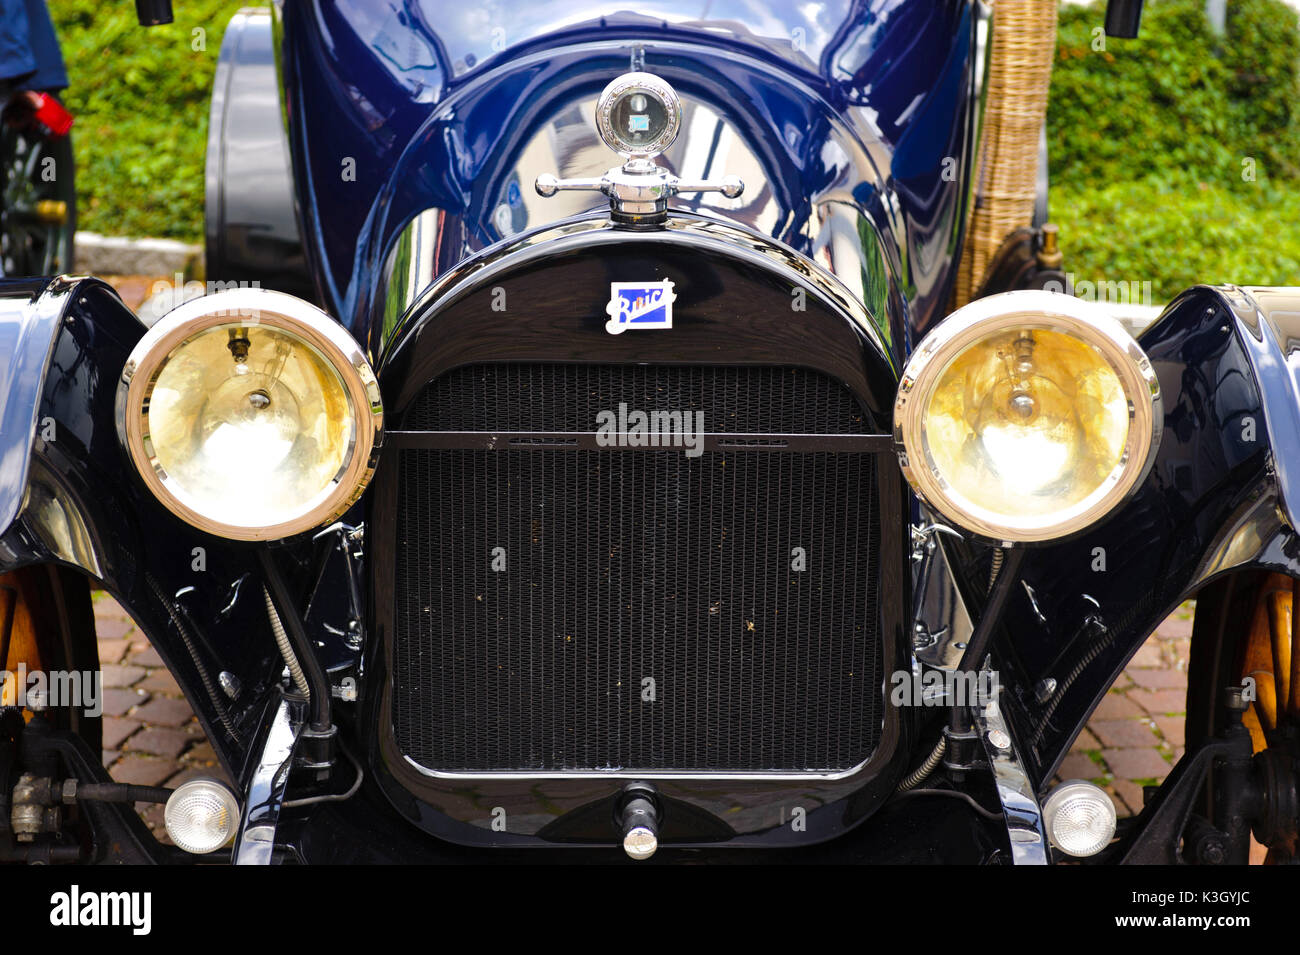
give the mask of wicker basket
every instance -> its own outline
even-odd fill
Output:
[[[955,307],[967,303],[978,289],[990,260],[1008,233],[1033,222],[1040,137],[1045,118],[1051,72],[1056,50],[1057,0],[993,0],[993,37],[974,206],[966,235],[954,296]]]

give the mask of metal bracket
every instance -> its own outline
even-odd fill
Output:
[[[243,796],[244,811],[234,848],[233,858],[236,865],[267,865],[271,863],[277,829],[290,771],[293,752],[298,736],[305,724],[305,703],[283,697],[269,728],[252,778]]]
[[[665,169],[646,159],[631,159],[624,166],[611,168],[600,178],[560,179],[551,174],[541,174],[536,178],[535,189],[540,196],[550,198],[560,191],[599,191],[609,199],[612,216],[616,218],[640,222],[661,222],[667,218],[667,199],[683,193],[718,192],[729,198],[739,197],[743,192],[745,183],[738,177],[730,174],[717,181],[683,181]]]
[[[972,713],[993,773],[999,800],[1002,805],[1014,865],[1047,865],[1050,859],[1042,812],[1027,774],[1018,756],[996,698],[981,707],[972,707]]]
[[[912,546],[911,557],[914,562],[920,562],[938,546],[938,542],[933,538],[936,533],[944,533],[962,540],[964,536],[956,530],[946,525],[938,523],[931,523],[927,525],[911,525],[910,530],[910,537]]]

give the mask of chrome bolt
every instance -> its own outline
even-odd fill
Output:
[[[1010,748],[1011,742],[1009,735],[1005,731],[998,729],[993,729],[988,734],[988,738],[991,744],[998,750],[1006,750]]]
[[[1056,679],[1048,677],[1041,680],[1035,685],[1034,691],[1036,700],[1040,703],[1046,703],[1055,693],[1058,685]]]
[[[240,695],[242,688],[242,684],[238,677],[229,671],[221,671],[218,677],[218,682],[222,689],[231,700],[236,700]]]
[[[628,856],[635,860],[644,860],[653,856],[657,849],[657,837],[653,831],[647,827],[637,826],[628,831],[624,837],[623,844],[624,849]]]

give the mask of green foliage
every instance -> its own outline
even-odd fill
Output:
[[[1060,225],[1067,269],[1082,281],[1152,282],[1152,304],[1165,303],[1184,288],[1197,284],[1300,284],[1300,192],[1293,181],[1230,185],[1203,182],[1185,173],[1168,173],[1139,180],[1114,182],[1097,187],[1053,184],[1051,196],[1052,218]]]
[[[79,228],[108,234],[162,236],[196,240],[203,235],[204,158],[212,81],[223,32],[232,14],[245,4],[228,0],[186,0],[175,4],[175,23],[146,29],[136,23],[133,3],[98,0],[50,0],[49,6],[63,50],[70,83],[64,99],[77,120],[73,133],[77,170]]]
[[[1300,175],[1300,32],[1295,11],[1279,0],[1235,0],[1230,4],[1226,38],[1214,37],[1204,15],[1204,0],[1154,0],[1148,3],[1140,37],[1135,40],[1106,39],[1104,50],[1096,50],[1094,31],[1104,20],[1104,5],[1066,7],[1062,12],[1049,109],[1049,147],[1054,182],[1091,185],[1167,172],[1192,171],[1201,182],[1242,182],[1242,159],[1254,158],[1258,178]]]
[[[1082,279],[1152,282],[1155,301],[1165,301],[1188,285],[1204,282],[1300,284],[1300,241],[1294,224],[1300,220],[1300,32],[1295,11],[1279,0],[1231,0],[1225,37],[1214,36],[1204,15],[1204,0],[1149,0],[1138,40],[1106,39],[1104,50],[1097,49],[1097,31],[1104,19],[1104,3],[1062,9],[1048,117],[1053,219],[1060,223],[1068,267]]]

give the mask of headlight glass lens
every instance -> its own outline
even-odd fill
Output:
[[[1017,543],[1052,540],[1080,531],[1110,513],[1142,479],[1154,458],[1161,431],[1162,407],[1158,381],[1146,355],[1120,324],[1099,305],[1044,291],[1013,291],[977,300],[950,316],[923,339],[904,370],[894,408],[894,432],[903,471],[917,493],[945,518],[989,540]]]
[[[347,462],[357,421],[339,374],[311,345],[275,327],[229,324],[211,327],[179,346],[168,358],[157,376],[146,414],[146,447],[181,502],[221,523],[249,526],[274,524],[310,506],[329,491]]]
[[[235,289],[197,298],[178,306],[152,326],[128,356],[117,391],[118,435],[146,486],[170,512],[202,531],[236,540],[275,540],[306,532],[341,516],[361,496],[374,472],[383,424],[382,402],[376,378],[359,346],[343,328],[321,309],[292,296],[262,289]]]
[[[1118,375],[1101,354],[1088,343],[1056,331],[1023,328],[975,344],[957,356],[939,376],[924,415],[925,440],[930,459],[955,492],[981,508],[1001,515],[1044,515],[1072,508],[1094,493],[1122,463],[1129,430],[1128,402]]]

